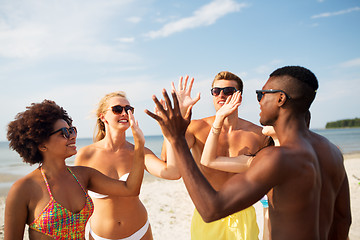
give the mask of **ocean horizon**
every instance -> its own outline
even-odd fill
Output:
[[[38,167],[38,164],[30,165],[23,162],[18,153],[9,149],[9,141],[0,141],[0,190],[9,188],[16,179],[29,173]],[[338,129],[310,129],[313,131],[325,137],[340,148],[343,154],[360,153],[360,128],[340,128]],[[145,146],[154,152],[160,158],[163,140],[163,135],[149,135],[145,137]],[[92,138],[78,138],[76,144],[78,150],[83,147],[92,143]],[[74,165],[75,156],[72,156],[65,161],[69,165]],[[133,143],[133,137],[127,137],[128,141]]]

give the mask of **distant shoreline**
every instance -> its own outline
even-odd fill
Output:
[[[355,126],[353,127],[328,127],[326,128],[325,126],[324,130],[337,129],[355,129],[360,128],[360,126]],[[318,129],[321,130],[323,129]]]

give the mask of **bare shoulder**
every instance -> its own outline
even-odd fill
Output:
[[[259,135],[265,136],[262,133],[262,127],[256,124],[244,119],[240,118],[238,118],[238,119],[240,123],[239,125],[240,125],[243,130],[245,130],[253,132]]]
[[[311,135],[311,142],[317,152],[325,154],[329,154],[338,161],[343,161],[343,158],[342,153],[338,146],[337,146],[331,142],[326,138],[325,137],[311,131],[309,131]]]
[[[248,171],[246,171],[246,175],[250,178],[263,183],[266,185],[273,187],[280,184],[286,180],[289,172],[285,163],[286,159],[283,149],[273,146],[269,146],[259,151],[253,159],[250,164]]]
[[[96,143],[93,143],[93,144],[83,147],[79,150],[76,156],[75,163],[77,165],[86,165],[88,162],[90,160],[97,150]]]
[[[40,171],[37,169],[32,172],[21,178],[14,183],[10,189],[8,195],[9,198],[13,197],[20,198],[25,201],[29,201],[32,195],[36,193],[40,188],[38,187],[40,182],[42,183],[43,180]]]
[[[345,173],[344,160],[343,155],[341,151],[336,145],[332,143],[326,138],[316,133],[310,131],[311,136],[310,140],[314,150],[316,153],[322,169],[324,174],[325,172],[330,177],[334,179],[334,176],[338,176],[341,180],[345,177]]]
[[[95,169],[90,167],[84,166],[68,166],[68,167],[71,171],[76,177],[80,182],[83,187],[84,185],[87,189],[87,187],[89,180],[90,179],[92,174],[94,174],[94,172],[99,172]]]
[[[280,147],[270,146],[265,148],[264,148],[259,151],[254,158],[251,163],[251,165],[255,165],[258,164],[264,166],[266,166],[266,168],[273,168],[277,169],[279,165],[280,166],[284,164],[283,163],[285,156],[283,149]]]
[[[188,131],[195,132],[196,132],[201,129],[207,126],[208,127],[210,127],[212,124],[215,118],[215,116],[212,116],[208,117],[200,119],[192,120],[189,125],[188,130]]]
[[[261,168],[267,169],[264,172],[272,172],[273,175],[281,177],[289,177],[294,176],[294,173],[302,170],[304,162],[305,163],[304,159],[311,159],[312,157],[310,153],[300,148],[295,149],[290,147],[284,146],[270,146],[265,148],[264,148],[257,153],[254,159],[250,164],[256,166],[257,163]]]

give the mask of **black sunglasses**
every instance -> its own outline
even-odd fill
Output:
[[[129,105],[124,106],[118,105],[114,105],[116,106],[112,106],[111,109],[114,114],[118,115],[122,113],[124,108],[125,110],[126,114],[129,110],[133,113],[134,113],[134,107],[133,107]]]
[[[260,102],[263,97],[266,93],[275,93],[280,92],[284,94],[286,94],[284,95],[288,98],[286,99],[291,99],[287,93],[282,90],[268,89],[270,90],[256,90],[257,98],[258,102]]]
[[[215,87],[211,89],[211,94],[214,96],[218,96],[221,92],[222,90],[223,92],[223,94],[227,96],[234,94],[237,90],[235,87],[225,87],[223,88]]]
[[[77,135],[77,131],[76,127],[72,127],[68,128],[64,127],[62,128],[61,128],[55,131],[50,133],[50,136],[56,133],[61,131],[64,138],[69,139],[73,136],[74,137],[78,136]]]

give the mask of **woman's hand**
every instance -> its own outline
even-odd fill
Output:
[[[145,144],[145,140],[144,135],[141,129],[140,128],[137,120],[135,120],[134,116],[131,111],[128,111],[128,113],[130,125],[134,139],[135,146],[136,145],[140,145],[144,146]]]
[[[187,86],[187,84],[189,77],[190,76],[186,75],[184,83],[183,82],[183,77],[180,77],[178,86],[178,90],[176,90],[174,83],[175,82],[170,83],[172,84],[172,90],[175,91],[179,102],[179,105],[182,116],[186,116],[185,115],[189,107],[195,105],[200,99],[200,94],[199,92],[195,98],[191,98],[191,93],[194,80],[194,78],[191,78],[189,86]]]
[[[224,105],[216,112],[216,117],[214,122],[213,125],[216,128],[221,128],[224,120],[227,116],[231,115],[232,113],[236,111],[241,103],[241,93],[239,90],[232,95],[227,98]]]

